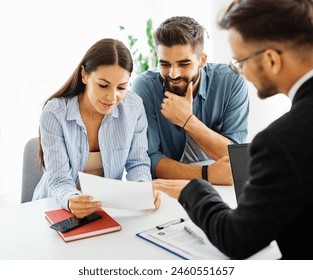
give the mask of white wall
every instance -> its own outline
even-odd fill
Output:
[[[210,39],[206,41],[205,49],[210,61],[221,62],[228,62],[231,57],[226,31],[216,29],[216,15],[220,8],[230,1],[223,0],[195,0],[191,2],[186,0],[161,0],[157,1],[145,0],[126,0],[114,1],[92,0],[56,0],[52,1],[32,0],[0,0],[0,31],[1,43],[0,59],[1,63],[0,72],[0,193],[13,192],[20,193],[23,148],[28,139],[38,135],[38,121],[42,105],[45,99],[61,86],[72,72],[88,48],[99,39],[106,37],[112,37],[117,38],[127,43],[126,34],[119,31],[118,25],[126,26],[127,32],[145,40],[145,21],[151,17],[155,28],[165,19],[175,15],[187,15],[195,18],[210,32]],[[257,132],[288,109],[290,105],[287,99],[279,96],[265,101],[261,101],[257,99],[253,86],[250,87],[251,109],[249,131],[250,140]]]
[[[12,192],[19,192],[21,184],[22,156],[24,146],[28,139],[38,135],[38,120],[44,100],[60,87],[70,75],[84,54],[91,45],[98,40],[105,37],[112,37],[117,38],[127,43],[126,33],[119,32],[119,24],[127,28],[127,33],[131,34],[145,42],[145,30],[147,18],[152,18],[155,27],[165,19],[174,15],[186,15],[195,17],[200,21],[206,19],[206,15],[197,17],[198,9],[190,9],[189,1],[179,0],[164,1],[136,0],[105,1],[101,0],[55,0],[51,1],[33,0],[0,0],[0,27],[1,48],[0,55],[1,66],[0,71],[0,193]],[[194,0],[195,6],[204,7],[208,6],[205,0]]]

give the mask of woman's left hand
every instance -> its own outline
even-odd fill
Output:
[[[151,212],[158,210],[160,206],[161,202],[161,196],[159,191],[154,190],[154,202],[155,208],[150,210],[152,211]]]

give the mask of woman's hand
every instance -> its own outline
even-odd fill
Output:
[[[101,202],[99,201],[93,201],[93,197],[86,195],[75,195],[70,197],[69,202],[69,208],[72,213],[78,218],[83,218],[88,215],[94,212],[99,208],[101,207]]]
[[[155,208],[150,210],[153,211],[151,212],[158,210],[160,206],[161,202],[161,196],[159,191],[154,190],[154,202]]]

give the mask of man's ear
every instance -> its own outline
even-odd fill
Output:
[[[207,57],[206,53],[202,53],[200,57],[200,68],[203,68],[205,65],[207,61]]]
[[[279,52],[277,52],[277,50],[272,49],[268,49],[265,53],[266,60],[266,64],[268,68],[273,74],[277,74],[281,71],[282,67],[282,58]]]

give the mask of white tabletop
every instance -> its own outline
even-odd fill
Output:
[[[0,238],[0,260],[69,260],[94,260],[98,259],[107,260],[171,260],[180,259],[179,257],[148,242],[136,236],[136,233],[143,231],[179,218],[187,217],[186,212],[178,202],[161,192],[161,205],[158,211],[152,212],[145,210],[125,210],[104,208],[104,210],[123,226],[121,231],[65,243],[57,232],[49,227],[49,224],[44,215],[45,211],[56,209],[60,208],[52,198],[44,199],[26,203],[10,207],[0,208],[1,223]],[[236,207],[235,193],[233,187],[227,186],[217,186],[215,187],[222,197],[232,208]],[[266,254],[267,258],[277,258],[277,248],[273,257],[272,251]]]
[[[178,259],[178,257],[147,242],[136,236],[136,233],[146,230],[160,224],[182,217],[187,217],[186,213],[180,204],[175,200],[162,193],[161,207],[156,212],[113,209],[104,208],[104,210],[120,223],[122,227],[121,231],[67,243],[62,240],[55,230],[51,229],[48,222],[44,216],[44,212],[50,210],[60,208],[52,198],[44,199],[23,204],[11,207],[0,208],[1,223],[0,238],[0,259],[108,259],[123,259],[127,260],[134,259]],[[233,187],[218,186],[217,189],[225,201],[229,202],[230,206],[235,207],[236,203]]]

